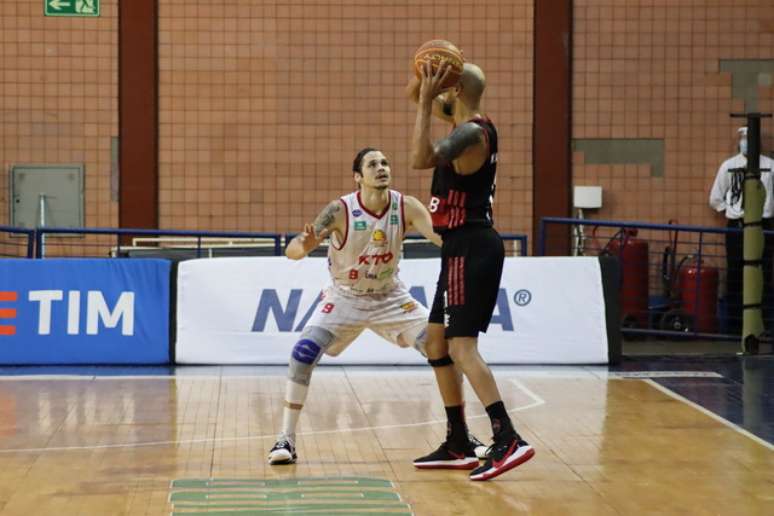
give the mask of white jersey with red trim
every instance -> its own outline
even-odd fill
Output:
[[[344,206],[346,216],[345,231],[341,241],[335,233],[331,236],[331,244],[328,251],[329,270],[334,285],[343,290],[357,294],[385,293],[391,290],[398,284],[397,273],[405,227],[403,195],[390,189],[390,201],[381,214],[373,213],[363,206],[359,192],[354,192],[339,199]]]

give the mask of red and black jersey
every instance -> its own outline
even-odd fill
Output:
[[[432,197],[429,207],[435,232],[441,233],[464,226],[478,225],[488,227],[493,226],[492,205],[494,196],[498,146],[496,128],[490,119],[477,117],[469,121],[478,125],[483,129],[489,150],[489,156],[475,173],[468,175],[457,174],[451,162],[435,167],[431,190]]]

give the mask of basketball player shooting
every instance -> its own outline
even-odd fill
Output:
[[[390,164],[382,152],[373,148],[365,148],[358,153],[353,162],[353,174],[359,190],[328,203],[312,224],[305,225],[304,230],[287,245],[286,256],[295,260],[302,259],[319,246],[324,239],[330,237],[328,255],[331,284],[324,291],[320,307],[307,324],[291,353],[281,432],[268,457],[269,464],[290,464],[296,461],[296,426],[307,395],[313,370],[323,355],[337,356],[366,329],[401,347],[413,347],[425,356],[428,310],[412,297],[397,275],[402,243],[406,232],[412,228],[437,245],[441,246],[441,238],[433,231],[430,213],[417,199],[390,189],[391,177]],[[478,447],[482,456],[485,451],[482,443],[466,433],[470,447]],[[458,461],[478,464],[478,458],[463,458]]]
[[[492,209],[497,161],[497,131],[491,120],[483,115],[480,105],[485,87],[485,76],[478,66],[468,63],[455,69],[454,63],[462,61],[461,52],[448,42],[442,42],[444,47],[430,51],[452,55],[448,58],[416,59],[418,76],[409,83],[406,93],[418,104],[412,143],[411,162],[415,169],[434,168],[430,208],[434,230],[442,235],[442,266],[429,320],[426,353],[433,368],[446,409],[451,434],[436,451],[413,462],[417,468],[434,468],[474,454],[468,442],[462,407],[462,394],[455,377],[454,364],[463,371],[490,418],[494,443],[490,448],[485,463],[469,473],[471,480],[489,480],[529,460],[534,454],[532,447],[521,438],[514,428],[503,403],[493,375],[478,351],[478,334],[487,329],[495,307],[504,261],[504,244],[493,226]],[[450,125],[452,130],[448,137],[432,143],[430,136],[430,118],[434,115]],[[450,74],[459,74],[459,81],[449,81]]]

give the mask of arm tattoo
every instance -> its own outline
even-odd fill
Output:
[[[313,224],[316,232],[318,233],[327,228],[334,222],[336,214],[341,209],[341,205],[337,200],[327,205],[315,220]]]
[[[436,143],[435,148],[436,154],[441,162],[447,163],[457,158],[469,147],[480,141],[482,128],[476,124],[472,123],[465,123],[457,128],[447,137]]]

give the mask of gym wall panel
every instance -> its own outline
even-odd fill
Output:
[[[533,0],[479,2],[454,0],[438,3],[326,0],[292,0],[280,2],[192,2],[160,0],[160,223],[162,227],[222,230],[298,231],[305,221],[311,220],[328,201],[354,189],[350,163],[361,147],[379,146],[392,161],[396,189],[428,201],[431,171],[412,171],[408,165],[410,140],[416,111],[404,94],[414,50],[427,40],[442,37],[458,43],[467,58],[483,67],[489,81],[484,107],[498,126],[501,147],[495,208],[497,224],[502,231],[530,233],[532,210],[531,155]],[[449,130],[438,123],[434,125],[436,138]]]

